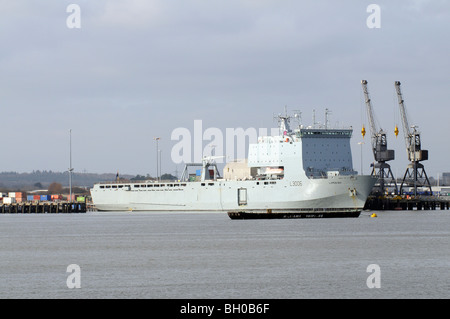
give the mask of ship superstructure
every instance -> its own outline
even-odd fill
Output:
[[[358,217],[377,178],[358,175],[353,169],[350,143],[352,128],[338,129],[331,129],[327,127],[304,127],[300,125],[292,131],[290,127],[290,115],[279,115],[280,135],[259,137],[257,143],[249,145],[248,160],[242,164],[247,168],[248,175],[231,178],[221,178],[214,162],[214,158],[204,157],[202,163],[187,164],[182,178],[177,182],[151,182],[103,183],[95,184],[91,191],[93,202],[98,210],[132,211],[208,211],[227,212],[231,218],[348,217]],[[200,171],[199,178],[195,178],[187,172],[195,165]]]

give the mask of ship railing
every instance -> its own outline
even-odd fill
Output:
[[[113,185],[118,184],[139,184],[144,183],[148,184],[150,183],[154,184],[159,183],[172,183],[175,181],[169,180],[164,180],[160,181],[154,180],[121,180],[117,181],[109,181],[99,182],[95,184],[109,184]]]
[[[330,176],[326,175],[307,175],[307,178],[312,179],[328,179],[334,177],[349,177],[347,176],[353,177],[357,175],[356,172],[351,173],[349,172],[347,173]]]

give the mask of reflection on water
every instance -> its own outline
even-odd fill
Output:
[[[370,218],[366,211],[358,218],[332,219],[246,220],[230,220],[225,213],[169,213],[91,212],[84,214],[58,215],[0,215],[0,298],[275,298],[447,298],[450,287],[450,213],[446,211],[411,211],[393,212],[377,212],[378,218]],[[81,289],[69,289],[66,284],[68,276],[67,267],[72,264],[80,265]],[[379,265],[381,272],[381,288],[369,289],[366,283],[369,274],[366,268],[371,264]]]

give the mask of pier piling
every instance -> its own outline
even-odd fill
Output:
[[[3,204],[0,205],[0,213],[5,214],[47,214],[70,213],[86,213],[87,210],[86,203],[72,202],[45,203],[42,202],[35,203],[25,203]]]
[[[450,205],[450,200],[435,197],[413,198],[400,198],[396,197],[392,198],[371,196],[367,200],[364,209],[369,210],[432,210],[440,209],[441,210],[448,210]]]

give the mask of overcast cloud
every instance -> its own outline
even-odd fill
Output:
[[[394,82],[400,80],[411,124],[417,124],[422,134],[423,149],[429,149],[430,159],[424,163],[428,174],[436,178],[438,173],[450,171],[448,141],[450,134],[449,99],[450,1],[355,1],[183,0],[50,1],[0,0],[0,92],[2,148],[0,170],[23,172],[38,170],[65,171],[69,164],[69,129],[72,129],[73,166],[76,172],[116,172],[155,175],[156,161],[154,136],[159,136],[163,159],[162,172],[174,173],[176,166],[171,160],[170,152],[175,142],[170,140],[171,132],[178,127],[193,129],[194,120],[203,119],[203,129],[210,127],[224,128],[274,127],[273,114],[282,112],[284,108],[302,110],[303,124],[311,124],[313,108],[319,121],[323,121],[325,107],[331,110],[330,123],[354,127],[352,143],[354,168],[360,170],[361,125],[368,126],[360,80],[367,79],[379,127],[388,131],[388,146],[396,151],[396,160],[392,163],[394,174],[403,175],[407,162]],[[81,7],[81,29],[68,29],[66,7],[73,3]],[[381,7],[381,28],[368,29],[366,21],[369,15],[365,8],[373,2]],[[367,134],[363,150],[364,171],[368,173],[372,155]],[[393,133],[396,123],[401,132],[396,139]]]

